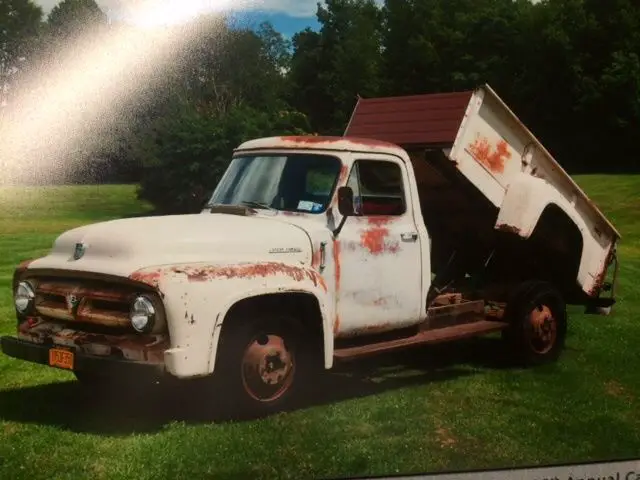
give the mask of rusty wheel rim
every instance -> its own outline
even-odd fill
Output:
[[[529,319],[533,334],[530,341],[531,347],[535,353],[543,355],[552,350],[555,344],[557,336],[557,322],[550,308],[546,305],[539,305],[530,312]]]
[[[275,401],[282,397],[290,388],[293,382],[295,367],[294,354],[287,347],[284,339],[276,335],[260,335],[252,340],[245,349],[242,362],[242,383],[247,394],[255,400],[266,403]]]

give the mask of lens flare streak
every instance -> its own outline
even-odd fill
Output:
[[[123,116],[139,95],[153,93],[154,86],[184,47],[197,40],[200,30],[186,21],[204,13],[221,13],[230,4],[229,0],[176,2],[156,1],[126,2],[127,14],[131,21],[129,25],[110,25],[93,32],[56,53],[55,59],[29,77],[21,86],[19,93],[0,113],[0,184],[17,184],[64,179],[66,174],[78,167],[78,160],[86,157],[101,140],[101,135],[110,128],[123,126]]]

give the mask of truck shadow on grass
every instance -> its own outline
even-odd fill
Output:
[[[86,391],[76,381],[69,381],[0,391],[0,419],[7,421],[52,425],[69,431],[114,436],[153,432],[172,422],[199,423],[238,421],[250,421],[256,418],[234,418],[214,401],[204,401],[202,391],[194,384],[171,386],[156,385],[123,395],[117,392],[102,394]],[[454,378],[482,374],[482,369],[503,369],[508,367],[503,358],[500,339],[491,338],[477,338],[465,342],[420,349],[382,356],[342,366],[322,376],[319,395],[294,407],[293,411],[346,401],[404,388],[427,385]]]

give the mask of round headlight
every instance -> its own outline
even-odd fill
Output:
[[[156,312],[152,302],[148,298],[141,296],[135,299],[131,307],[130,316],[131,324],[136,331],[140,333],[148,333],[153,329],[155,321]]]
[[[14,302],[16,310],[22,315],[27,314],[33,306],[34,301],[35,297],[35,293],[32,286],[27,282],[19,282],[14,295]]]

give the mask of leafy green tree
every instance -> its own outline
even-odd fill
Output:
[[[585,160],[583,169],[592,171],[610,165],[617,170],[636,170],[640,168],[640,159],[628,153],[636,149],[637,128],[640,123],[640,10],[637,0],[612,0],[607,2],[584,0],[584,10],[589,22],[574,42],[580,51],[580,62],[575,81],[575,122],[578,129],[571,145]],[[615,157],[614,162],[604,160]]]
[[[383,60],[385,77],[384,92],[391,95],[464,90],[476,87],[483,83],[490,83],[502,91],[507,88],[517,67],[523,61],[518,55],[517,47],[521,42],[521,19],[525,18],[532,6],[529,0],[386,0],[384,7]]]
[[[291,58],[291,41],[287,40],[281,33],[277,32],[270,22],[262,22],[257,28],[256,33],[262,43],[261,51],[266,60],[270,65],[274,66],[276,71],[280,73],[284,73],[289,70]]]
[[[11,89],[11,85],[16,78],[16,74],[29,62],[41,24],[43,14],[42,9],[31,0],[0,0],[0,108],[7,102]]]
[[[186,36],[190,39],[182,49],[170,71],[165,73],[171,77],[170,93],[189,99],[205,108],[215,107],[221,113],[235,106],[241,101],[246,102],[257,108],[273,108],[281,106],[282,93],[286,90],[286,71],[288,63],[288,44],[281,35],[268,23],[262,23],[257,32],[246,28],[231,28],[225,17],[212,15],[205,15],[184,26]]]
[[[167,214],[193,212],[198,211],[214,189],[231,160],[233,149],[245,141],[253,138],[272,135],[303,134],[308,131],[307,118],[297,112],[287,111],[272,112],[244,106],[237,106],[219,116],[210,115],[197,110],[191,104],[177,108],[173,115],[166,117],[155,127],[155,137],[144,145],[143,176],[140,185],[139,196],[153,204],[158,212]]]
[[[162,213],[173,213],[197,210],[212,191],[229,162],[234,148],[244,141],[254,137],[288,134],[300,134],[310,131],[307,118],[288,105],[284,97],[287,88],[286,77],[289,59],[289,48],[285,39],[266,22],[255,31],[245,28],[231,28],[223,17],[204,16],[183,27],[191,32],[190,40],[179,53],[177,60],[167,74],[166,88],[137,124],[135,136],[129,140],[128,155],[142,165],[140,197],[151,202]]]
[[[292,105],[309,115],[313,126],[317,130],[325,131],[331,127],[334,104],[334,98],[330,89],[327,84],[327,78],[331,62],[330,56],[323,48],[322,38],[320,34],[308,28],[303,31],[295,34],[293,38],[294,53],[292,57],[289,77],[291,84],[291,90],[288,98]]]
[[[74,38],[87,33],[93,31],[97,28],[107,25],[107,17],[94,0],[63,0],[53,8],[47,19],[50,34],[59,41],[70,41]]]
[[[638,70],[640,11],[632,0],[619,0],[603,2],[592,0],[548,0],[533,6],[527,17],[520,20],[524,41],[518,42],[517,51],[521,59],[518,75],[511,75],[510,100],[516,111],[557,158],[565,168],[574,173],[620,170],[630,171],[640,169],[640,161],[627,153],[634,148],[635,127],[640,121],[640,77]]]
[[[316,33],[308,29],[296,35],[293,40],[294,50],[291,67],[292,90],[291,101],[300,110],[308,113],[313,120],[313,127],[324,132],[340,134],[343,132],[358,95],[366,97],[376,95],[379,89],[381,50],[380,34],[382,18],[380,10],[373,0],[326,0],[326,6],[318,5],[317,18],[321,25],[320,31]]]

